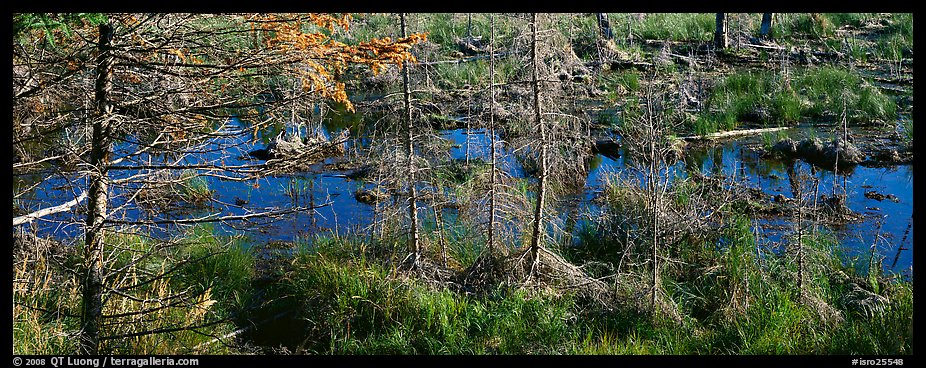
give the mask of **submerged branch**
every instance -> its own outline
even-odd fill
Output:
[[[294,208],[280,211],[271,211],[241,215],[218,216],[218,214],[213,214],[198,218],[186,219],[136,221],[118,220],[106,220],[106,223],[112,224],[129,225],[145,225],[178,224],[190,224],[205,223],[229,221],[246,220],[255,218],[270,217],[310,210],[321,208],[331,205],[333,202],[327,202],[323,204],[315,206]]]
[[[737,137],[747,135],[752,135],[765,133],[782,131],[791,128],[789,127],[775,127],[771,128],[749,129],[719,132],[703,135],[681,137],[677,139],[688,141],[697,140],[710,140]]]

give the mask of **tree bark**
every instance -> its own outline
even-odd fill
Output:
[[[761,24],[760,33],[760,37],[764,39],[767,38],[771,29],[772,21],[772,13],[763,13]]]
[[[658,169],[657,160],[659,159],[656,149],[656,142],[659,137],[655,126],[656,122],[653,115],[653,99],[651,94],[647,106],[647,111],[646,122],[648,130],[647,134],[649,142],[649,168],[648,176],[650,192],[652,232],[651,236],[652,244],[652,280],[651,299],[652,309],[655,315],[657,308],[657,303],[659,280],[658,253],[658,247],[659,193],[659,189],[657,185],[658,175]]]
[[[533,123],[538,126],[540,135],[540,149],[539,186],[537,192],[538,197],[536,203],[533,216],[533,225],[531,243],[530,248],[535,264],[538,262],[540,241],[543,234],[543,209],[545,202],[547,178],[547,140],[545,126],[542,120],[542,116],[540,99],[539,76],[539,63],[541,60],[538,56],[537,33],[537,13],[532,13],[531,29],[532,61],[533,65],[532,74],[532,81],[534,110]]]
[[[96,355],[99,351],[99,341],[103,307],[102,295],[103,287],[103,240],[104,236],[103,225],[106,215],[108,203],[107,164],[111,150],[110,121],[113,109],[109,99],[112,88],[113,60],[111,48],[113,36],[113,28],[111,24],[105,23],[99,26],[99,54],[97,60],[97,77],[95,87],[96,116],[93,121],[91,141],[89,198],[85,232],[85,246],[83,254],[84,272],[82,283],[82,308],[79,352],[83,354]]]
[[[495,92],[494,88],[495,78],[495,57],[494,48],[489,50],[490,56],[490,64],[489,68],[490,78],[489,85],[490,103],[489,114],[491,165],[490,192],[489,222],[488,231],[488,243],[489,255],[494,259],[496,205],[496,182],[497,178],[496,167],[497,156],[496,155],[496,137],[495,139],[496,130],[494,117],[495,99]],[[490,16],[490,46],[495,40],[495,29],[494,16]]]
[[[727,31],[727,24],[726,13],[716,13],[715,29],[714,40],[714,44],[715,48],[720,49],[724,49],[728,46]]]
[[[406,146],[407,168],[409,179],[409,201],[408,208],[410,223],[408,246],[413,254],[414,262],[417,263],[420,253],[419,235],[418,231],[416,178],[414,165],[413,130],[411,107],[410,86],[408,65],[403,63],[403,91],[406,126]],[[406,13],[400,13],[401,28],[402,38],[407,37]]]
[[[596,13],[597,21],[598,21],[599,29],[601,34],[604,39],[609,40],[613,39],[613,35],[608,17],[606,13]]]

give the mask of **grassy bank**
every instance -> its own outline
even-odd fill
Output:
[[[794,290],[795,265],[790,256],[764,252],[758,257],[749,221],[739,218],[709,242],[674,247],[675,265],[667,270],[662,283],[683,317],[678,321],[659,315],[655,316],[629,302],[639,291],[626,287],[632,283],[619,279],[613,286],[620,302],[605,308],[574,293],[501,284],[488,292],[474,294],[451,290],[396,271],[370,255],[364,243],[333,239],[295,256],[292,269],[273,290],[277,302],[269,308],[295,311],[303,334],[295,337],[289,349],[317,354],[912,354],[912,286],[908,283],[884,284],[877,307],[866,309],[849,297],[856,288],[870,288],[849,261],[841,258],[832,241],[824,236],[805,239],[809,259],[808,286],[803,294]],[[617,245],[598,242],[595,246],[608,247]],[[578,247],[593,246],[585,239]]]

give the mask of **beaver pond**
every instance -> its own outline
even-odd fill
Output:
[[[279,218],[242,223],[218,223],[215,228],[216,234],[237,234],[246,232],[250,242],[256,244],[303,241],[311,242],[316,234],[366,234],[374,217],[373,206],[357,194],[375,187],[357,175],[357,165],[345,165],[354,149],[369,144],[369,137],[354,137],[343,143],[349,153],[325,158],[301,172],[242,181],[215,177],[205,177],[205,186],[210,192],[211,198],[206,205],[175,208],[169,211],[151,211],[140,206],[116,202],[113,217],[129,220],[162,220],[214,213],[241,215],[265,210],[304,206],[313,209],[288,214]],[[838,174],[826,169],[814,170],[821,194],[832,193],[834,184],[840,192],[845,188],[845,206],[855,214],[854,219],[834,228],[839,240],[852,255],[867,256],[874,250],[885,258],[882,264],[884,270],[912,277],[913,241],[913,163],[895,165],[861,164]],[[685,178],[693,173],[730,178],[761,192],[760,199],[772,204],[783,196],[792,197],[792,175],[797,171],[811,171],[811,164],[799,159],[791,162],[765,154],[759,135],[710,143],[692,144],[683,160],[674,164],[670,170],[675,178]],[[607,177],[624,172],[626,151],[618,145],[611,152],[597,153],[588,159],[588,173],[581,191],[562,200],[560,205],[581,209],[573,214],[578,224],[596,217],[600,207],[595,199],[603,189]],[[184,164],[223,162],[230,166],[259,163],[247,153],[263,147],[279,131],[266,131],[264,140],[249,140],[239,136],[231,142],[220,140],[204,146],[205,153],[183,157]],[[438,135],[451,143],[446,150],[451,160],[488,161],[490,138],[485,129],[462,129],[439,130]],[[20,199],[30,208],[43,207],[67,201],[84,185],[77,176],[60,175],[41,182],[33,197]],[[80,213],[75,211],[56,214],[36,223],[38,234],[63,239],[81,236]],[[789,216],[765,216],[756,221],[765,246],[776,248],[786,241],[781,236],[791,229]],[[499,149],[499,165],[513,178],[528,178],[525,169],[508,147]],[[142,156],[135,159],[142,162],[177,162],[174,158]],[[795,128],[787,131],[787,136],[799,139],[814,128]],[[344,129],[327,124],[319,127],[319,134],[330,136],[339,134],[328,129]],[[114,152],[135,152],[137,147],[122,143]],[[31,186],[28,176],[14,179],[14,185]],[[241,121],[231,120],[230,127],[243,127]],[[210,148],[229,146],[232,150],[215,150]],[[121,198],[116,188],[112,197]]]
[[[573,354],[830,354],[834,356],[912,354],[914,199],[913,23],[911,13],[378,14],[113,14],[13,13],[13,354]]]

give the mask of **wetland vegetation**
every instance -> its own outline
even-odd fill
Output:
[[[34,14],[13,14],[13,354],[735,354],[907,355],[913,353],[913,25],[911,13],[714,14]]]

